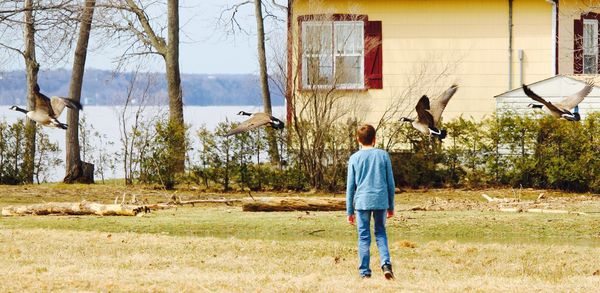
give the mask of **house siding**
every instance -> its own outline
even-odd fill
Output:
[[[352,99],[358,99],[366,111],[364,118],[367,122],[376,123],[390,103],[400,100],[404,109],[399,115],[414,114],[414,105],[423,93],[435,97],[453,83],[459,83],[459,90],[446,109],[444,117],[448,119],[459,116],[478,118],[494,113],[495,107],[495,95],[509,90],[508,69],[509,56],[508,1],[485,1],[467,0],[461,1],[423,0],[389,1],[380,0],[360,1],[316,1],[296,0],[294,4],[294,21],[300,15],[327,13],[366,14],[370,20],[381,20],[383,28],[383,89],[352,93]],[[542,0],[513,0],[513,53],[512,88],[520,88],[518,50],[523,49],[525,58],[523,64],[524,80],[527,84],[554,75],[552,19],[552,4]],[[437,76],[436,82],[415,86],[415,79],[427,80]],[[297,32],[297,22],[293,21],[293,32]],[[407,95],[410,88],[419,88]]]

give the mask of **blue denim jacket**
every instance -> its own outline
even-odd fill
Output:
[[[352,155],[349,160],[348,165],[346,199],[347,215],[354,214],[355,210],[394,210],[394,196],[395,186],[390,157],[386,151],[375,148],[370,149],[360,150]]]

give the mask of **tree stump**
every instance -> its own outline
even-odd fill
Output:
[[[94,183],[94,164],[86,162],[82,162],[82,173],[79,179],[77,180],[79,183],[92,184]]]
[[[81,165],[74,165],[72,169],[68,173],[62,182],[72,184],[73,183],[94,184],[94,165],[90,163],[81,161]]]

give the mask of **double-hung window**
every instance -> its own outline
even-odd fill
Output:
[[[361,89],[365,87],[364,39],[365,21],[302,21],[302,84],[304,88],[320,88]]]
[[[598,19],[583,19],[583,34],[582,38],[583,48],[583,74],[598,74]]]
[[[600,62],[599,49],[599,30],[600,14],[589,12],[581,15],[580,19],[574,19],[574,52],[573,56],[574,62],[573,72],[576,74],[599,74],[599,66]]]

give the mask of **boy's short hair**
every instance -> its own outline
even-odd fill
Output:
[[[363,145],[372,145],[375,138],[376,131],[375,130],[373,126],[369,124],[364,124],[359,127],[357,133],[357,137],[359,142]]]

